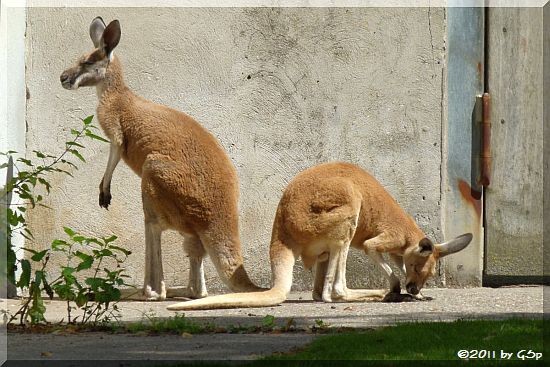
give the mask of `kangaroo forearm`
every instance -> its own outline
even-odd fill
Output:
[[[108,161],[106,169],[103,178],[102,183],[102,187],[101,187],[103,191],[110,191],[110,186],[112,178],[113,173],[115,169],[121,158],[121,147],[114,143],[111,143]]]
[[[107,166],[102,180],[100,184],[99,205],[104,208],[108,209],[111,199],[110,187],[113,173],[117,165],[121,158],[121,150],[120,146],[114,143],[111,143],[109,156]]]

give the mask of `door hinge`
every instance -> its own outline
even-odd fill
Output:
[[[492,164],[491,145],[491,97],[489,93],[484,93],[482,96],[482,110],[481,133],[480,172],[478,183],[482,186],[485,187],[489,186],[491,181],[491,168]]]
[[[476,96],[476,102],[474,107],[473,118],[471,148],[472,146],[471,184],[472,190],[481,195],[483,187],[489,186],[491,179],[491,166],[492,162],[491,149],[491,98],[488,92],[483,94]]]

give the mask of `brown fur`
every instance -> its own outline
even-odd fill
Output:
[[[354,290],[346,288],[345,275],[345,262],[349,246],[365,251],[380,264],[378,254],[388,253],[399,263],[404,261],[407,269],[407,287],[414,291],[419,290],[429,276],[433,275],[436,262],[441,254],[437,244],[430,253],[420,253],[420,244],[426,237],[411,217],[406,214],[384,188],[368,173],[356,165],[338,162],[318,165],[302,172],[293,179],[285,190],[277,208],[272,235],[270,253],[273,276],[273,288],[267,292],[230,294],[177,304],[167,307],[172,310],[184,310],[214,308],[264,306],[275,305],[284,301],[291,287],[293,263],[300,255],[307,269],[317,263],[317,271],[313,294],[314,299],[328,302],[341,300],[350,301],[373,297],[382,297],[385,292],[373,290]],[[388,274],[393,292],[400,292],[399,281],[392,274]]]
[[[258,289],[250,280],[243,266],[238,220],[238,180],[236,171],[226,153],[215,137],[191,117],[179,111],[149,101],[134,94],[125,84],[121,64],[118,58],[108,54],[117,44],[116,31],[120,39],[120,27],[115,20],[106,28],[101,18],[96,18],[89,29],[97,48],[79,59],[76,65],[63,73],[61,79],[64,86],[69,89],[84,85],[97,87],[99,100],[97,115],[102,129],[111,142],[110,162],[100,188],[100,205],[107,208],[110,203],[110,176],[120,156],[134,172],[142,178],[141,186],[145,216],[147,249],[144,294],[146,298],[162,299],[166,297],[160,255],[160,233],[166,229],[176,230],[188,238],[185,248],[197,267],[194,271],[192,265],[189,290],[179,295],[197,297],[206,296],[202,271],[202,259],[206,253],[210,256],[222,280],[234,291],[250,291]],[[94,33],[99,37],[103,32],[103,38],[94,40]],[[108,32],[115,41],[107,39]]]

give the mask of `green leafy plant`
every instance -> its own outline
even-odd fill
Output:
[[[321,330],[327,330],[330,326],[330,325],[326,323],[321,319],[315,319],[314,321],[315,323],[312,327],[313,332],[314,331]]]
[[[272,315],[267,314],[267,315],[264,316],[262,320],[262,328],[265,330],[271,330],[276,326],[275,321],[275,317]]]
[[[18,235],[23,236],[28,244],[35,244],[34,248],[45,247],[35,243],[33,234],[28,228],[25,216],[26,211],[37,206],[48,207],[43,204],[44,196],[39,191],[49,194],[52,186],[49,180],[51,174],[58,173],[74,176],[71,171],[79,168],[70,160],[71,156],[85,163],[85,159],[79,150],[83,148],[82,142],[83,138],[109,142],[96,134],[97,127],[92,124],[93,115],[82,120],[81,130],[71,129],[72,139],[66,142],[63,151],[58,155],[47,154],[34,149],[32,159],[18,156],[17,151],[0,152],[6,163],[0,164],[0,170],[6,170],[6,185],[0,192],[0,221],[6,224],[1,226],[0,235],[7,242],[2,247],[2,255],[8,261],[2,261],[1,275],[28,295],[23,299],[21,308],[11,317],[10,322],[20,316],[20,324],[29,321],[33,324],[44,322],[46,309],[42,297],[43,291],[51,298],[56,294],[68,304],[68,322],[75,322],[71,317],[72,303],[83,310],[83,315],[79,322],[97,321],[110,318],[117,305],[109,306],[120,299],[120,293],[116,287],[123,284],[124,270],[120,267],[123,257],[128,256],[129,251],[114,245],[115,236],[104,238],[85,237],[70,228],[64,228],[70,240],[54,240],[49,248],[39,251],[26,247],[19,250],[28,252],[31,256],[18,260],[13,240]],[[58,278],[49,282],[47,273],[50,256],[55,252],[66,256],[67,261]],[[85,278],[84,283],[79,282],[77,275],[86,271],[93,271],[93,276]],[[109,259],[117,268],[112,270],[102,266]],[[16,280],[17,269],[20,274]],[[15,196],[17,202],[11,202]],[[76,260],[79,264],[73,265]]]
[[[118,238],[116,236],[97,238],[84,236],[65,226],[64,231],[69,237],[68,241],[56,239],[52,242],[51,251],[62,253],[68,261],[61,269],[61,274],[48,286],[44,283],[46,289],[49,288],[61,298],[67,302],[67,318],[68,323],[75,322],[81,316],[80,323],[93,322],[108,322],[113,318],[118,319],[119,311],[116,303],[121,297],[119,286],[126,285],[123,279],[129,277],[124,274],[125,269],[120,266],[131,252],[112,243]],[[71,319],[71,312],[75,307],[83,311],[82,315]],[[117,266],[112,270],[104,266],[109,261]],[[91,276],[78,276],[86,271],[91,272]],[[78,279],[84,278],[83,282]]]

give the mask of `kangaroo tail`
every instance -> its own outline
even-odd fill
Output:
[[[209,297],[201,299],[177,303],[167,307],[168,310],[176,311],[187,310],[200,310],[209,309],[232,308],[259,307],[275,306],[285,301],[292,285],[292,274],[295,258],[293,250],[278,240],[271,243],[270,252],[271,264],[273,279],[273,287],[268,290],[259,292],[234,293]]]

